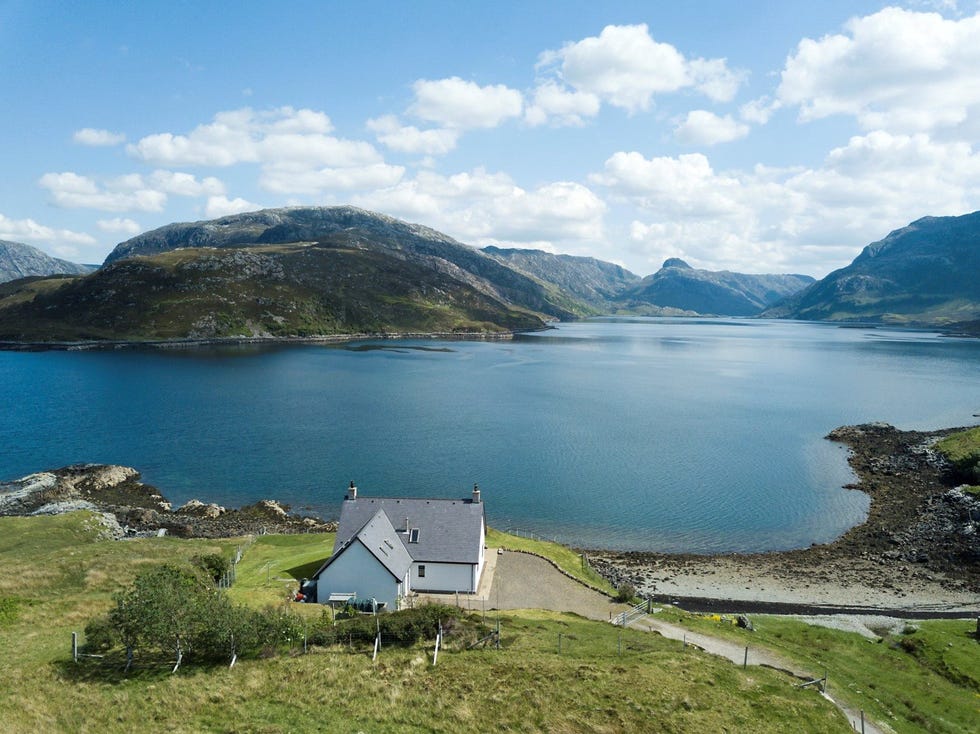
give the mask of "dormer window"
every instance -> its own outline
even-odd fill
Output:
[[[420,531],[419,528],[413,528],[410,530],[409,541],[411,543],[418,543]]]

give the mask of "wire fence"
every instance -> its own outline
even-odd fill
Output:
[[[237,566],[244,556],[245,552],[256,542],[256,536],[250,534],[244,543],[238,546],[236,550],[235,556],[228,570],[217,580],[216,584],[219,589],[228,589],[234,584],[237,577]]]

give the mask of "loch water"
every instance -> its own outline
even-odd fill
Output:
[[[931,332],[773,321],[622,318],[589,320],[502,341],[368,341],[339,345],[23,352],[0,352],[0,481],[80,461],[133,465],[177,505],[194,497],[232,507],[272,497],[303,511],[336,518],[345,487],[353,479],[362,495],[467,496],[475,482],[482,488],[490,525],[586,547],[704,553],[785,549],[831,540],[866,517],[868,498],[842,486],[853,480],[844,448],[823,438],[835,426],[881,420],[909,430],[976,424],[980,410],[980,340],[950,338]]]

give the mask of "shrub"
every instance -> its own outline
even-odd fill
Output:
[[[195,556],[191,559],[191,563],[203,570],[216,584],[230,568],[230,562],[222,555],[218,553],[212,553]]]
[[[636,591],[634,586],[628,583],[624,583],[617,587],[617,588],[614,600],[621,603],[629,603],[636,597]]]
[[[84,628],[84,642],[83,651],[88,654],[105,652],[112,649],[121,643],[120,635],[107,616],[103,616],[89,621]]]

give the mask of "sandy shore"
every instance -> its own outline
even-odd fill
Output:
[[[955,488],[956,478],[943,458],[931,449],[938,439],[960,428],[929,432],[901,431],[884,423],[838,428],[827,438],[847,444],[851,450],[849,461],[861,481],[852,487],[867,492],[872,499],[868,519],[831,543],[787,552],[701,556],[634,552],[588,551],[589,560],[614,584],[630,583],[643,595],[663,600],[688,598],[708,609],[710,600],[733,600],[760,608],[769,603],[815,607],[827,606],[871,610],[938,612],[958,611],[980,615],[980,499]]]

